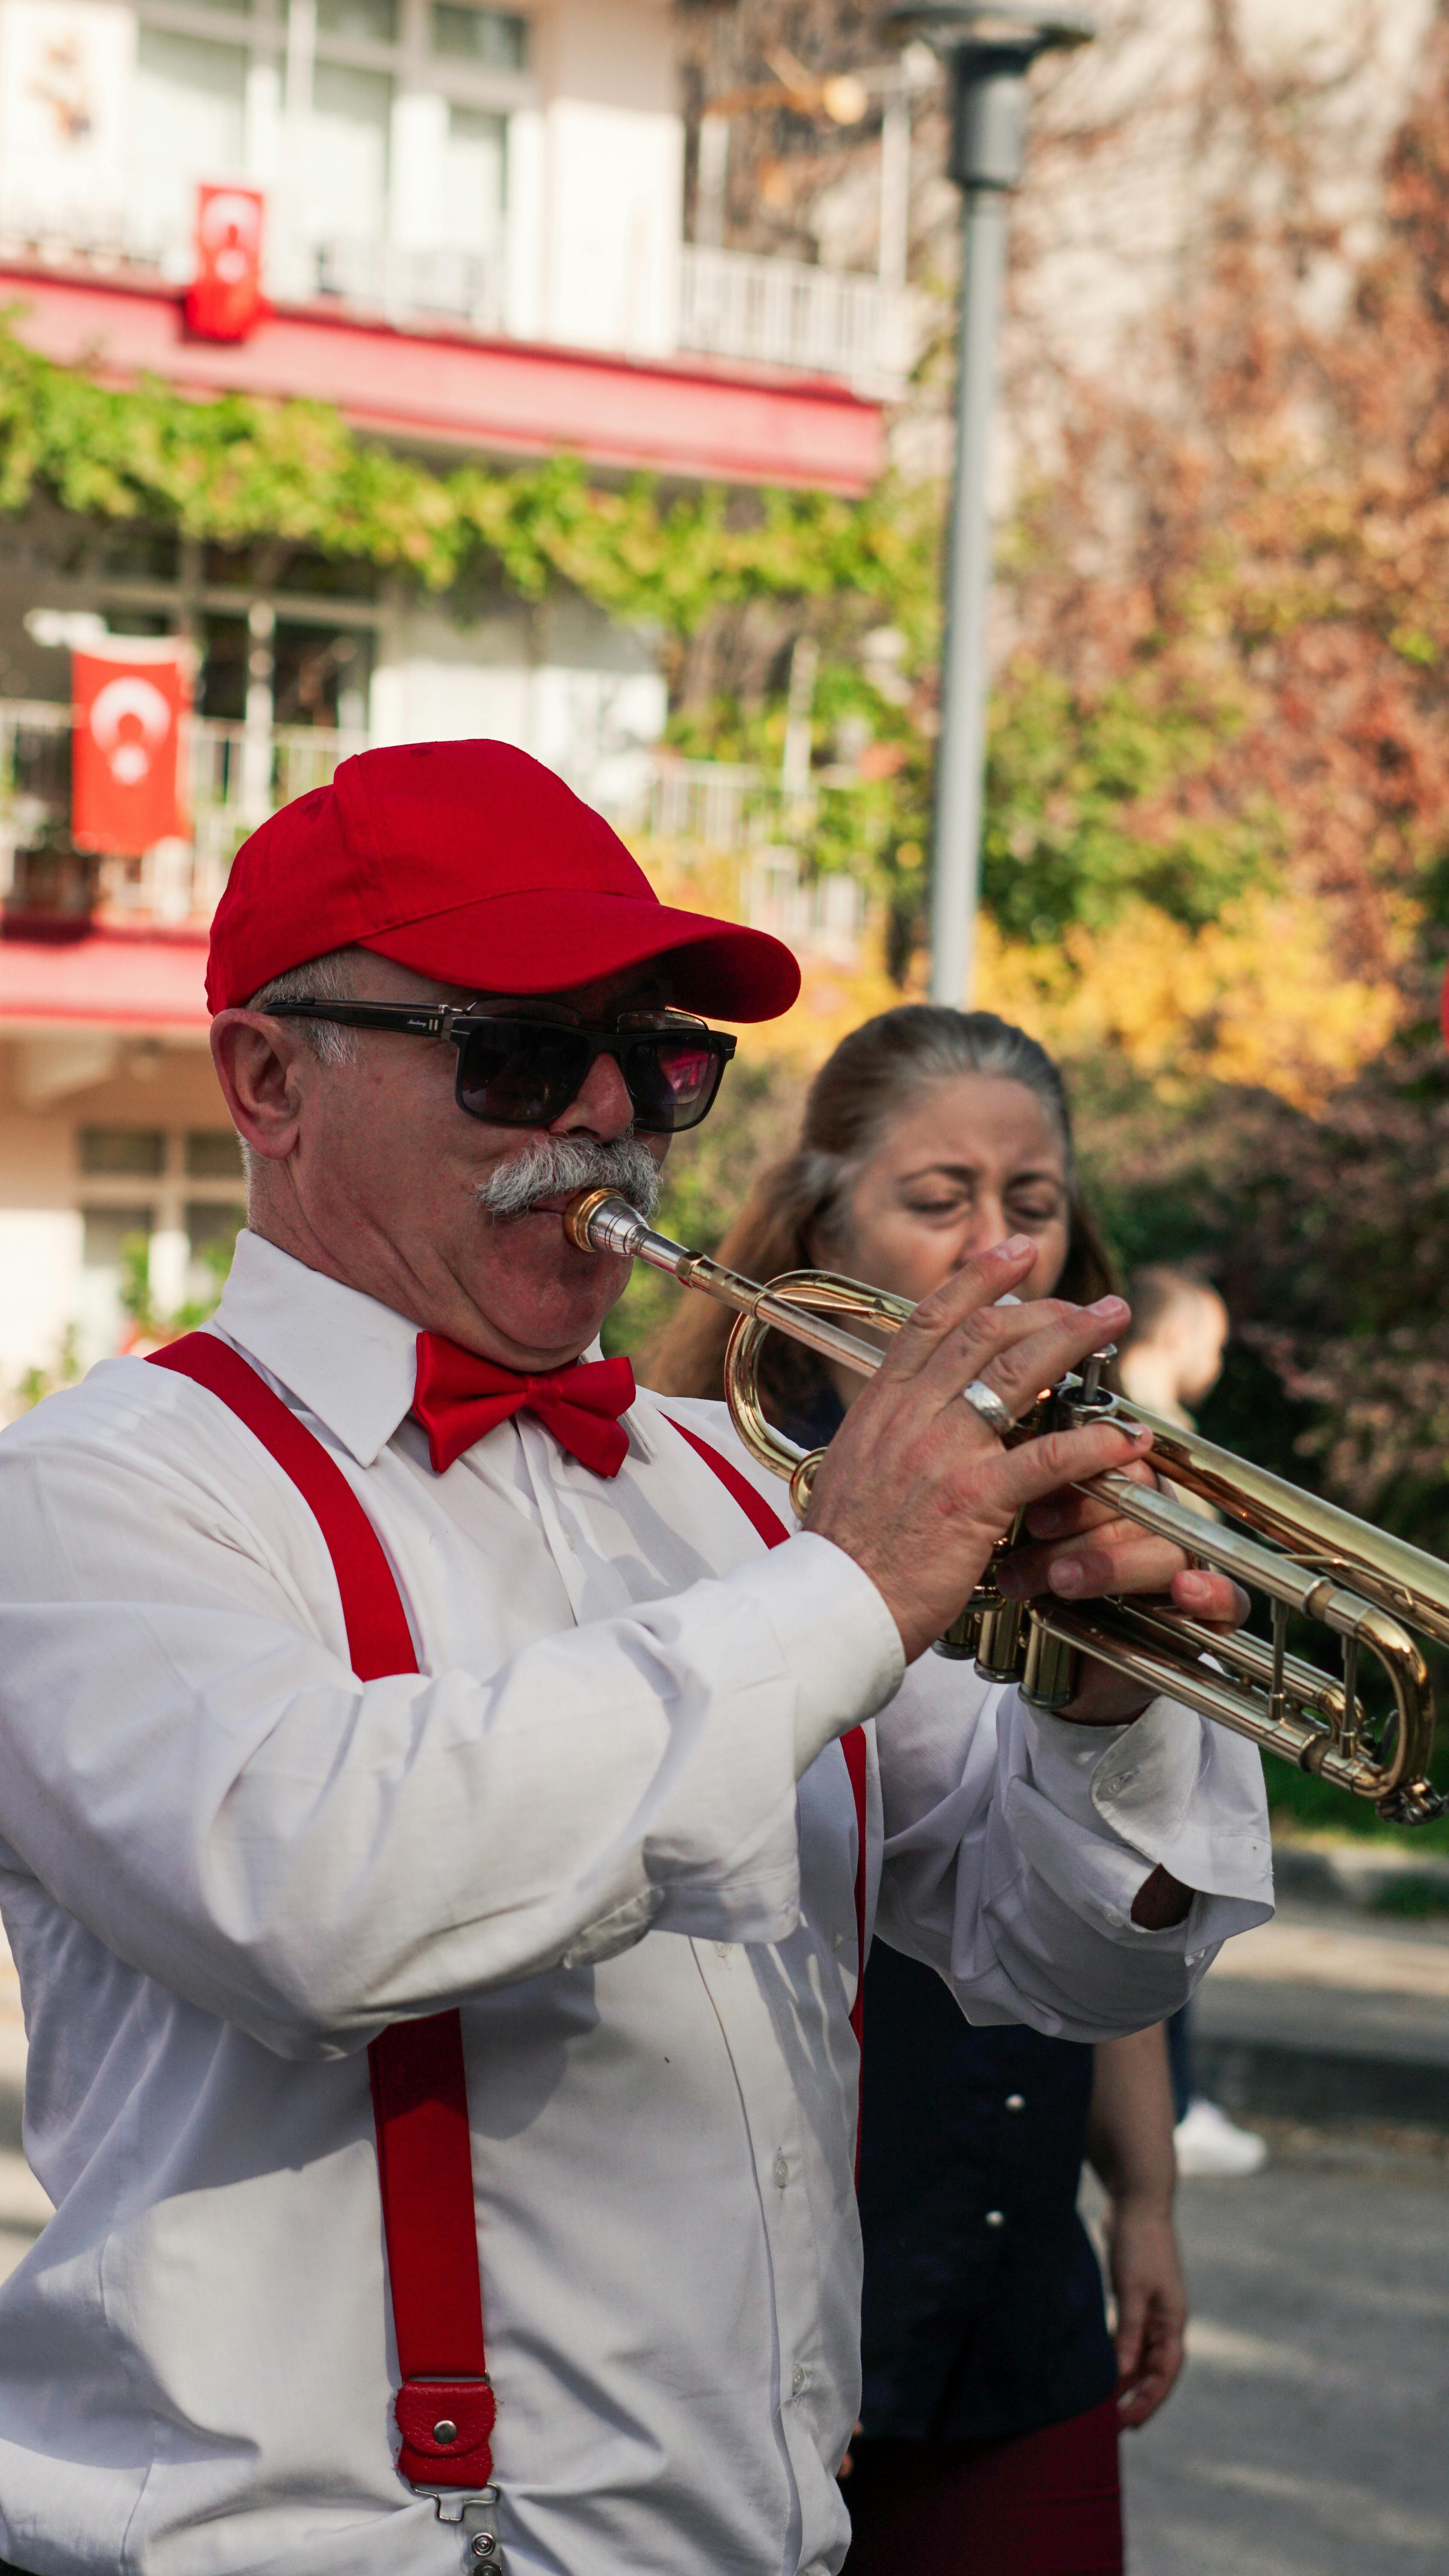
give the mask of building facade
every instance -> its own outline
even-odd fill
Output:
[[[859,494],[880,469],[883,412],[900,370],[900,295],[890,277],[746,255],[684,236],[685,135],[667,0],[537,0],[517,9],[431,0],[0,0],[0,294],[29,348],[121,386],[154,376],[201,401],[226,393],[326,399],[366,438],[438,465],[578,455],[602,478],[648,467],[677,486],[786,484]],[[743,781],[696,778],[657,754],[667,695],[650,643],[576,595],[429,600],[406,582],[281,541],[222,547],[134,523],[81,519],[39,500],[0,525],[0,1389],[73,1368],[206,1299],[240,1206],[240,1166],[208,1068],[201,977],[207,923],[240,833],[364,744],[488,734],[525,746],[627,825],[707,811],[713,840],[742,837]],[[187,639],[196,665],[195,710],[185,745],[187,828],[136,854],[67,850],[72,648],[85,636]],[[260,305],[245,331],[222,342],[191,327],[186,296],[197,271],[199,190],[260,201]],[[762,905],[806,919],[777,853],[750,874]],[[822,936],[849,942],[839,903]]]

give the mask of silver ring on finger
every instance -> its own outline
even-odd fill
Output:
[[[995,1390],[982,1379],[976,1378],[963,1389],[964,1399],[978,1414],[989,1429],[999,1437],[1003,1437],[1012,1429],[1012,1418],[1006,1406]]]

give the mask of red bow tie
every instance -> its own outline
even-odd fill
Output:
[[[628,1452],[628,1436],[617,1419],[633,1404],[636,1390],[632,1366],[624,1357],[581,1363],[539,1375],[523,1374],[468,1352],[437,1333],[418,1334],[415,1393],[411,1409],[428,1434],[432,1468],[439,1474],[505,1419],[525,1409],[537,1417],[565,1449],[593,1471],[609,1478],[617,1474]]]

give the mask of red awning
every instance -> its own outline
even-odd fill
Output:
[[[204,936],[143,936],[101,931],[70,942],[0,937],[0,1028],[37,1029],[79,1026],[155,1032],[204,1033],[209,1024],[204,989],[207,942]]]
[[[884,466],[883,406],[834,381],[705,358],[647,361],[436,330],[398,330],[378,320],[302,307],[276,311],[242,344],[209,344],[185,337],[181,291],[45,275],[7,260],[0,274],[19,336],[45,356],[126,382],[151,373],[198,394],[228,392],[331,401],[359,428],[409,442],[511,455],[577,454],[591,463],[736,483],[794,485],[858,496],[869,488]]]

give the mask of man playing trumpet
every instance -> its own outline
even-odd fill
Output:
[[[1030,1244],[995,1247],[919,1308],[832,1444],[804,1530],[787,1534],[719,1407],[653,1399],[595,1345],[627,1267],[572,1247],[560,1217],[571,1191],[604,1184],[649,1209],[670,1135],[707,1111],[731,1047],[693,1014],[766,1019],[794,998],[794,961],[761,934],[662,907],[609,828],[522,753],[475,742],[369,752],[260,829],[239,856],[212,935],[213,1053],[251,1169],[249,1224],[213,1327],[157,1357],[108,1363],[0,1439],[0,1890],[31,2032],[26,2144],[58,2213],[0,2296],[0,2550],[33,2576],[442,2576],[486,2566],[517,2576],[826,2576],[848,2536],[834,2478],[857,2397],[856,1988],[869,1927],[939,1969],[969,2015],[1095,2039],[1165,2018],[1227,1936],[1270,1910],[1267,1834],[1257,1756],[1238,1740],[1094,1667],[1065,1719],[930,1654],[1019,1509],[1143,1451],[1105,1425],[1004,1448],[999,1430],[1126,1320],[1122,1305],[999,1304],[1031,1268]],[[1196,1615],[1234,1616],[1233,1587],[1082,1505],[1069,1546],[1090,1590],[1184,1591]]]

